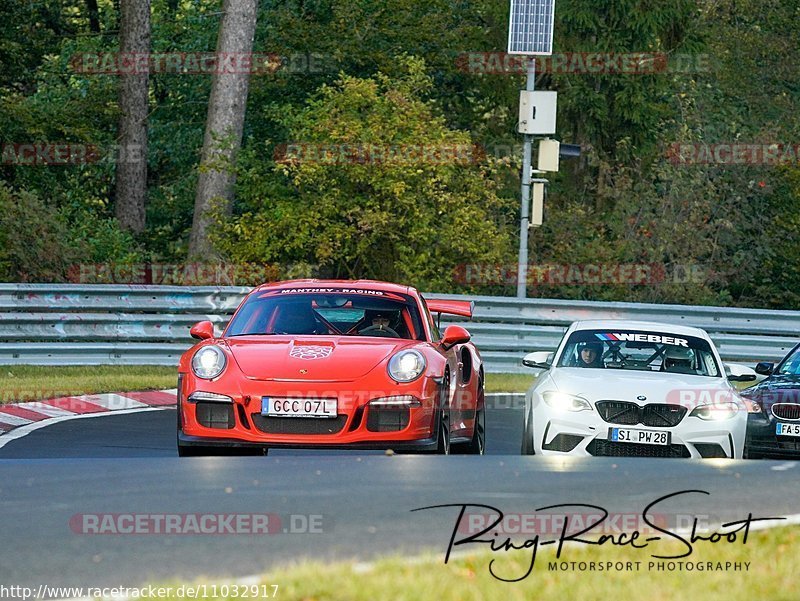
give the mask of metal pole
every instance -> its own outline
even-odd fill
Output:
[[[526,298],[528,251],[528,241],[530,210],[532,157],[532,143],[533,137],[528,134],[524,134],[521,194],[520,227],[520,236],[518,260],[517,289],[517,298]],[[535,57],[531,56],[528,61],[527,82],[526,91],[534,91],[535,81]]]

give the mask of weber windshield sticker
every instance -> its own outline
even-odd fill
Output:
[[[686,339],[674,337],[655,334],[635,333],[599,333],[595,336],[603,341],[636,342],[646,342],[685,347],[690,347]]]

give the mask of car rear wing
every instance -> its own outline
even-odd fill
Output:
[[[466,317],[472,319],[474,311],[474,301],[444,300],[426,299],[426,303],[431,313],[454,315]]]

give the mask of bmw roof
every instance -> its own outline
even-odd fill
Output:
[[[657,322],[618,319],[616,320],[591,320],[574,322],[571,327],[572,330],[632,330],[649,331],[663,333],[685,335],[703,338],[709,338],[707,333],[700,328],[688,326]]]

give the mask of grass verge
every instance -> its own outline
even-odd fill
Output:
[[[151,366],[0,366],[0,402],[29,401],[63,396],[109,392],[174,388],[176,384],[176,371],[174,367]],[[486,374],[486,393],[512,392],[525,392],[534,384],[536,371],[529,374]]]
[[[177,376],[175,367],[149,366],[0,366],[0,403],[29,401],[73,395],[175,388]],[[533,383],[533,376],[521,374],[488,374],[486,384],[487,392],[523,392]]]
[[[795,557],[800,553],[800,528],[787,527],[750,533],[746,546],[742,542],[713,544],[702,542],[696,543],[694,554],[682,560],[653,560],[649,551],[617,547],[567,547],[559,561],[581,563],[598,562],[640,562],[641,569],[629,571],[550,570],[549,562],[555,562],[555,552],[549,547],[540,549],[532,574],[520,582],[508,583],[497,580],[488,573],[489,561],[498,558],[493,567],[500,576],[519,577],[525,573],[530,563],[530,552],[498,553],[480,553],[443,564],[443,556],[427,556],[411,561],[401,558],[384,559],[365,567],[349,562],[329,564],[309,563],[286,566],[265,574],[261,580],[267,591],[271,585],[279,586],[275,598],[285,601],[326,601],[330,600],[367,601],[390,598],[394,601],[428,599],[464,601],[498,599],[510,600],[555,599],[637,601],[644,599],[662,601],[693,599],[736,601],[749,601],[753,599],[797,600]],[[670,561],[704,564],[705,570],[666,570]],[[680,553],[686,548],[680,544],[659,543],[655,554]],[[742,571],[736,571],[731,567],[724,571],[708,570],[708,562],[739,563]],[[665,570],[649,566],[664,561]],[[744,572],[744,562],[749,562],[749,569]]]
[[[487,393],[508,392],[526,392],[533,384],[535,379],[536,371],[532,369],[530,374],[486,374],[485,388]]]
[[[175,367],[149,366],[15,366],[0,366],[0,403],[36,400],[75,395],[102,393],[176,388],[177,374]]]

